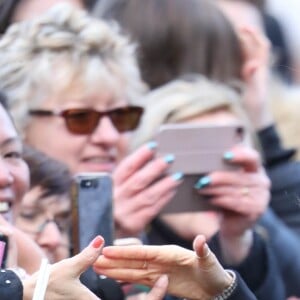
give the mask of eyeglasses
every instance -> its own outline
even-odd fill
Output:
[[[29,234],[36,236],[41,234],[45,229],[48,224],[52,223],[56,225],[58,229],[61,233],[68,233],[70,229],[71,224],[71,220],[70,217],[63,218],[47,219],[43,219],[42,221],[42,216],[40,216],[38,220],[30,222],[32,224],[27,224],[27,220],[22,218],[24,220],[23,221],[20,227],[23,231]]]
[[[142,107],[136,106],[129,106],[102,112],[91,109],[82,108],[74,109],[69,109],[58,112],[49,110],[35,109],[29,110],[29,114],[35,116],[43,117],[54,116],[60,116],[64,118],[67,127],[70,132],[76,134],[91,134],[95,130],[98,125],[99,121],[102,117],[108,117],[114,126],[119,132],[123,132],[135,130],[139,123],[144,110]]]

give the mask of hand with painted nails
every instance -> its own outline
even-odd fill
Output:
[[[220,228],[220,238],[223,248],[225,257],[228,263],[236,264],[243,260],[247,255],[252,243],[252,228],[262,214],[264,213],[268,206],[270,198],[270,182],[262,166],[259,154],[254,150],[245,146],[239,146],[224,154],[224,159],[229,163],[240,167],[235,171],[218,171],[210,173],[208,176],[200,179],[196,186],[201,195],[209,196],[209,201],[214,205],[219,208],[222,213]]]
[[[225,290],[232,283],[233,279],[221,266],[215,256],[209,249],[205,242],[205,238],[201,235],[196,237],[194,241],[194,251],[188,250],[175,245],[157,246],[115,246],[103,248],[103,252],[94,265],[94,270],[99,273],[123,281],[143,284],[152,287],[161,275],[167,276],[169,282],[167,291],[170,294],[180,297],[192,299],[211,299]]]
[[[145,227],[159,212],[162,208],[174,195],[178,186],[181,182],[182,177],[182,173],[176,173],[169,176],[165,175],[170,165],[176,158],[171,154],[164,157],[155,158],[155,153],[156,143],[151,142],[146,145],[141,147],[122,161],[117,168],[113,175],[114,183],[114,214],[117,230],[117,237],[132,236],[137,236],[143,231]]]
[[[50,266],[50,274],[46,291],[45,300],[83,300],[81,299],[90,300],[95,300],[100,299],[79,281],[80,274],[90,267],[100,255],[104,241],[102,237],[98,236],[79,254],[71,258],[63,260]],[[39,273],[37,273],[23,281],[24,291],[24,295],[23,300],[32,300],[33,295]]]

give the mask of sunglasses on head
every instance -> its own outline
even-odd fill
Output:
[[[98,126],[99,122],[102,117],[108,117],[116,129],[120,132],[124,132],[131,131],[136,129],[140,121],[141,117],[143,113],[143,108],[138,106],[128,106],[126,107],[118,108],[102,112],[91,109],[85,108],[69,109],[58,112],[49,110],[35,109],[29,110],[29,114],[35,116],[43,117],[54,116],[60,116],[64,118],[67,127],[70,132],[76,134],[89,134],[93,132],[96,128]]]

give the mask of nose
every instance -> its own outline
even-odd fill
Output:
[[[104,117],[99,120],[99,121],[98,125],[94,131],[91,136],[91,142],[97,144],[101,144],[109,146],[113,146],[117,144],[120,138],[120,134],[119,132],[112,123],[110,119],[108,117]]]
[[[4,158],[0,158],[0,188],[5,188],[9,186],[13,183],[14,179],[10,170],[10,169],[3,159]]]
[[[37,242],[42,248],[46,249],[50,252],[53,251],[59,247],[63,241],[61,233],[55,222],[48,222],[45,226],[42,231],[39,235],[37,241]]]

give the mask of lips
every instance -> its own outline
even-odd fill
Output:
[[[114,157],[108,156],[102,157],[104,156],[92,156],[94,157],[89,157],[82,159],[81,163],[85,169],[84,171],[97,171],[108,172],[112,172],[115,167],[116,163],[116,159]]]

